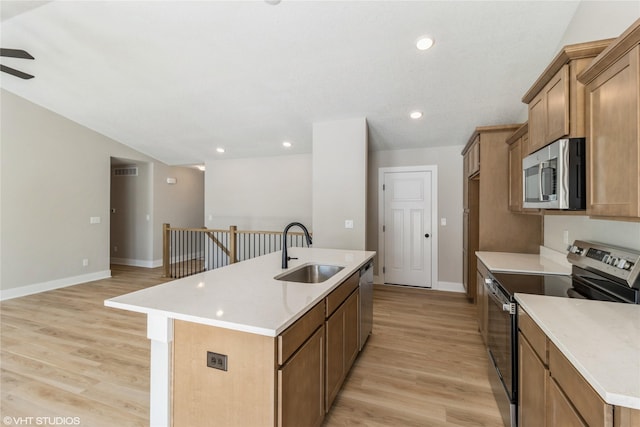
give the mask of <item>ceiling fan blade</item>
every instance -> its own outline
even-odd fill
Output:
[[[11,57],[25,59],[34,59],[34,57],[24,50],[18,49],[6,49],[0,48],[0,56]]]
[[[34,77],[34,76],[17,70],[0,64],[0,71],[10,74],[23,79],[30,79]]]

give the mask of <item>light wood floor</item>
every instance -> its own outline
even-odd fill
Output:
[[[146,320],[144,315],[103,307],[104,299],[164,282],[159,269],[112,266],[112,278],[6,301],[0,304],[0,417],[78,417],[81,427],[148,426],[149,342],[146,337]],[[500,419],[487,377],[487,359],[475,321],[475,307],[467,303],[462,295],[394,287],[377,286],[374,293],[374,331],[326,419],[325,426],[501,426]]]

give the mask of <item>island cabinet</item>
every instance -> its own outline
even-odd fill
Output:
[[[592,216],[609,217],[616,219],[636,219],[640,217],[640,19],[634,24],[592,62],[577,78],[586,85],[586,108],[587,168],[587,213]]]
[[[518,364],[519,368],[518,411],[518,425],[522,427],[563,426],[574,427],[630,427],[640,425],[640,410],[607,404],[540,328],[520,306],[518,312]]]
[[[174,427],[207,426],[242,426],[315,427],[320,426],[358,354],[359,272],[355,272],[328,295],[278,336],[273,337],[178,320],[174,322],[173,380],[173,423]]]
[[[358,354],[358,323],[359,297],[358,293],[359,277],[358,273],[355,273],[326,298],[326,317],[325,326],[327,347],[326,352],[326,390],[325,403],[327,412],[332,404]]]
[[[577,75],[601,52],[610,44],[612,39],[604,40],[565,46],[557,55],[521,100],[528,105],[528,121],[529,143],[527,148],[522,155],[527,155],[563,137],[585,137],[584,86],[577,79]]]

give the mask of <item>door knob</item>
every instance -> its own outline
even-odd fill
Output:
[[[428,234],[429,233],[425,234],[425,238],[429,238],[431,236]]]

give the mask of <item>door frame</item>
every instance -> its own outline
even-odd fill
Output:
[[[385,267],[385,235],[383,231],[384,219],[384,205],[385,197],[383,189],[384,179],[385,173],[411,172],[431,172],[431,204],[432,208],[431,217],[431,229],[432,249],[431,288],[425,289],[438,289],[438,237],[439,233],[438,222],[438,169],[437,165],[424,165],[420,166],[388,167],[379,167],[378,176],[378,258],[381,267],[377,269],[380,282],[385,283],[385,274],[382,267]]]

